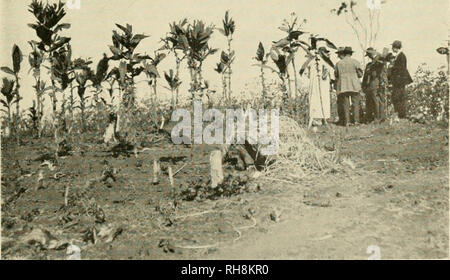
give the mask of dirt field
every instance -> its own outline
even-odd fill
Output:
[[[233,166],[227,166],[226,174],[233,174],[230,191],[210,198],[201,189],[209,181],[209,153],[211,146],[176,146],[167,141],[151,144],[135,158],[134,154],[113,156],[94,136],[75,140],[79,144],[72,154],[61,158],[53,170],[40,164],[46,159],[41,156],[53,147],[46,145],[51,139],[29,140],[18,148],[7,142],[2,142],[2,258],[67,259],[66,248],[69,243],[81,247],[81,259],[367,259],[371,255],[366,252],[368,245],[379,246],[381,259],[447,258],[449,250],[448,128],[436,124],[424,125],[403,121],[390,126],[386,124],[344,128],[329,126],[310,134],[319,147],[328,148],[338,141],[341,154],[350,158],[354,166],[349,165],[346,172],[330,172],[295,182],[263,178],[251,179],[252,171],[235,171]],[[162,171],[159,184],[152,184],[154,158],[160,158]],[[173,169],[175,190],[171,190],[166,172],[168,165]],[[113,175],[105,179],[103,170],[110,170]],[[64,207],[64,198],[68,186],[68,204]],[[43,180],[38,184],[39,170],[43,171]]]

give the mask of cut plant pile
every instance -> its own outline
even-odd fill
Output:
[[[298,182],[298,180],[304,179],[313,175],[318,175],[330,172],[337,172],[345,167],[341,164],[347,161],[339,158],[339,152],[333,148],[328,151],[317,146],[308,136],[305,130],[299,126],[295,120],[287,117],[281,116],[279,122],[279,129],[280,133],[279,140],[279,148],[277,156],[268,158],[272,164],[266,166],[265,172],[263,172],[263,179],[284,181],[289,182]]]

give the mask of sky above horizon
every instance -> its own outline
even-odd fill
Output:
[[[71,28],[63,34],[72,38],[73,57],[91,57],[95,65],[104,53],[110,54],[108,47],[111,43],[112,29],[117,29],[114,23],[131,24],[134,32],[151,36],[142,41],[136,51],[153,56],[153,52],[161,46],[160,39],[169,29],[169,23],[186,17],[190,20],[199,19],[220,27],[224,13],[228,9],[236,24],[236,31],[233,37],[232,47],[236,52],[236,59],[233,65],[232,90],[237,95],[247,90],[249,81],[253,82],[252,87],[258,79],[259,69],[252,66],[258,42],[262,42],[267,50],[271,42],[282,38],[285,34],[278,29],[284,18],[288,18],[293,11],[301,19],[307,19],[304,30],[327,37],[338,46],[352,46],[355,51],[354,58],[361,60],[361,53],[355,36],[342,17],[331,15],[330,10],[339,6],[340,0],[249,0],[245,1],[235,0],[154,0],[150,1],[142,0],[127,1],[121,0],[81,0],[81,9],[67,10],[67,15],[61,22],[71,23]],[[407,56],[409,72],[414,73],[420,64],[427,63],[430,69],[434,70],[446,63],[445,57],[435,52],[438,47],[447,45],[448,34],[449,0],[387,0],[382,8],[380,32],[375,48],[381,51],[395,40],[402,40],[404,47],[404,52]],[[29,67],[27,55],[31,51],[27,41],[38,38],[33,30],[26,25],[35,21],[34,17],[27,10],[28,0],[0,0],[1,42],[0,66],[12,66],[11,50],[14,43],[20,47],[25,55],[21,70],[22,84],[20,91],[24,98],[21,102],[21,107],[29,107],[35,97],[33,87],[33,78],[27,74]],[[207,59],[204,68],[204,76],[221,95],[221,78],[213,69],[219,60],[220,52]],[[210,45],[221,50],[226,48],[226,39],[218,32],[214,32]],[[186,96],[189,83],[187,69],[183,69],[181,95]],[[158,67],[161,73],[175,67],[173,58],[168,58]],[[150,89],[142,83],[138,88],[140,97],[148,96]],[[169,96],[169,92],[163,88],[159,88],[159,96]],[[300,53],[297,57],[297,64],[302,65],[305,56]],[[366,7],[365,0],[357,0],[359,9]],[[8,76],[2,72],[1,77]],[[159,84],[166,83],[161,79]],[[270,78],[277,79],[273,74]],[[332,58],[336,60],[333,53]]]

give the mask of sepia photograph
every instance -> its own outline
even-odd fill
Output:
[[[0,0],[1,231],[0,260],[125,260],[230,261],[229,266],[195,266],[192,262],[173,273],[179,276],[219,277],[240,274],[259,276],[273,274],[273,267],[264,262],[250,266],[230,266],[235,260],[449,260],[449,95],[450,47],[449,32],[450,4],[448,0],[17,0]]]

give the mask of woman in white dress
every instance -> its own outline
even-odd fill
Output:
[[[309,67],[309,102],[310,100],[309,109],[309,128],[312,125],[314,120],[317,119],[322,121],[322,124],[326,124],[327,119],[331,118],[331,107],[330,96],[331,88],[330,84],[331,78],[331,74],[333,70],[331,66],[326,63],[317,55],[312,63]],[[320,52],[324,55],[329,55],[329,51],[324,48],[319,48],[319,52]]]

